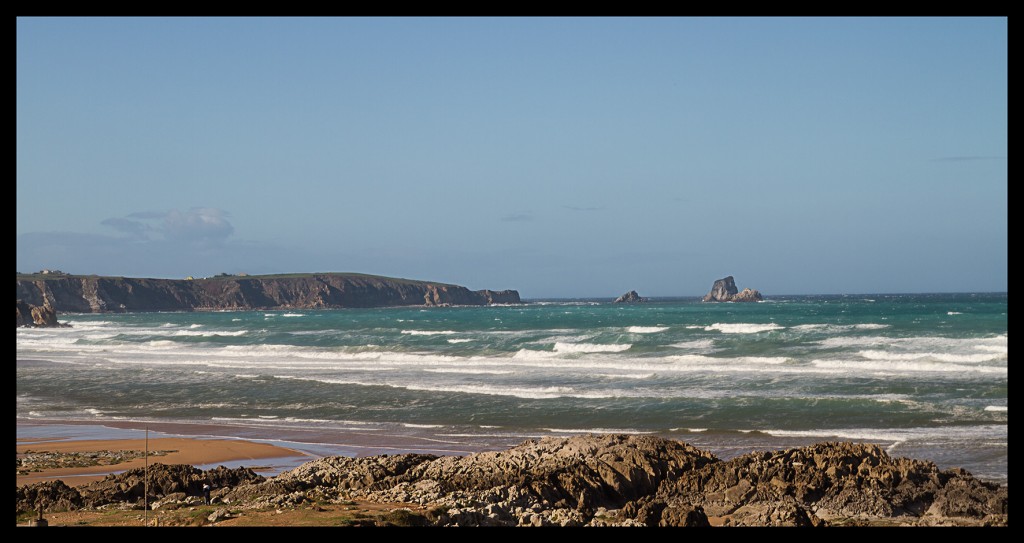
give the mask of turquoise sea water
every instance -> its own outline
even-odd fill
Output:
[[[607,300],[537,301],[517,306],[175,313],[62,314],[70,329],[17,329],[17,415],[19,422],[43,421],[189,423],[215,424],[230,435],[299,442],[321,454],[359,454],[342,446],[347,434],[392,450],[464,451],[502,448],[532,437],[590,432],[645,432],[683,440],[726,458],[753,450],[840,439],[881,443],[891,454],[933,460],[942,467],[963,467],[986,479],[1007,483],[1008,397],[1007,294],[920,294],[912,295],[780,296],[755,304],[703,304],[697,299],[666,299],[621,306]]]

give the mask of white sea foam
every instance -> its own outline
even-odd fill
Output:
[[[635,379],[639,380],[644,379],[648,379],[654,376],[654,373],[630,374],[608,374],[603,373],[599,374],[594,374],[595,377],[600,377],[604,378],[617,379],[623,378],[628,379]]]
[[[232,318],[231,321],[233,322],[237,322],[243,320],[239,318]]]
[[[571,335],[567,334],[565,335],[557,335],[545,337],[537,340],[526,342],[527,345],[543,345],[559,343],[584,343],[598,335],[596,334],[579,334]]]
[[[715,323],[711,325],[704,327],[704,331],[719,331],[723,333],[736,334],[742,334],[757,333],[785,328],[775,323],[758,324],[750,323]]]
[[[991,352],[995,353],[1008,354],[1007,346],[993,345],[975,345],[973,349]]]
[[[991,406],[986,406],[984,410],[990,412],[1007,412],[1008,410],[1008,406],[993,406],[989,405]]]
[[[829,324],[816,323],[814,324],[804,324],[791,327],[792,330],[803,331],[824,330],[834,326]]]
[[[1006,435],[1008,428],[1004,425],[957,426],[957,432],[951,435],[948,427],[876,428],[854,428],[832,429],[798,430],[768,429],[759,431],[773,436],[786,437],[837,438],[844,440],[872,442],[895,442],[918,441],[927,442],[936,440],[947,441],[951,439],[967,441],[992,438]]]
[[[962,363],[996,361],[1006,358],[1005,353],[997,352],[990,354],[953,354],[942,352],[920,352],[900,353],[888,351],[872,350],[865,350],[857,352],[859,355],[870,360],[891,360],[902,361],[927,359],[945,362],[958,362]]]
[[[949,311],[948,310],[947,315],[959,315],[963,313],[959,312],[953,311]]]
[[[854,373],[873,372],[888,374],[915,373],[920,372],[943,373],[1007,375],[1007,368],[976,365],[969,365],[940,362],[879,360],[861,361],[839,360],[813,360],[812,365],[821,369],[849,371]]]
[[[908,351],[923,352],[953,352],[977,349],[981,346],[1005,346],[1007,342],[1007,336],[1003,335],[989,338],[952,338],[921,336],[901,338],[892,338],[876,336],[846,337],[832,337],[821,340],[815,343],[827,348],[841,348],[871,346],[886,346]]]
[[[248,330],[226,331],[222,330],[218,331],[203,331],[199,332],[188,330],[179,330],[171,333],[170,335],[175,336],[205,337],[226,336],[241,336],[250,332]]]
[[[559,342],[554,344],[554,351],[560,353],[590,353],[613,352],[621,352],[631,348],[632,344],[602,344],[580,343],[563,343]]]
[[[192,329],[203,327],[203,325],[201,324],[192,324],[188,327]]]
[[[521,349],[515,353],[512,358],[517,361],[524,360],[546,360],[556,358],[558,357],[558,353],[553,352],[528,349]]]
[[[447,342],[451,344],[456,344],[470,342],[474,340],[470,339],[459,339],[455,338],[457,339],[448,339]]]
[[[292,379],[319,382],[329,384],[339,384],[363,386],[381,386],[411,390],[434,392],[447,392],[502,396],[510,396],[528,399],[546,399],[566,397],[597,399],[618,397],[625,394],[614,391],[603,392],[578,390],[572,387],[562,386],[537,387],[464,384],[435,384],[370,382],[351,379],[345,379],[281,375],[276,377],[283,379]]]
[[[541,430],[557,434],[652,434],[656,432],[633,429],[607,428],[570,429],[552,428],[541,428]]]
[[[400,333],[410,335],[421,335],[425,336],[436,335],[441,335],[456,334],[457,332],[452,330],[436,331],[410,330],[402,330]]]
[[[485,369],[463,368],[429,368],[422,371],[433,373],[443,373],[466,374],[500,375],[507,374],[511,374],[514,372],[510,370],[495,370]]]
[[[883,329],[891,327],[892,326],[888,324],[874,323],[865,323],[861,324],[856,324],[852,326],[856,329],[866,330]]]
[[[409,428],[440,428],[444,425],[432,424],[423,424],[405,423],[401,423],[402,426]]]
[[[280,315],[283,317],[302,317],[306,316],[305,314],[291,313],[287,313]]]
[[[683,349],[710,349],[714,347],[714,339],[702,339],[700,340],[696,340],[672,344],[668,346]]]
[[[650,327],[640,326],[631,326],[627,328],[627,331],[631,333],[644,334],[656,333],[665,331],[669,329],[669,327],[663,326],[654,326]]]

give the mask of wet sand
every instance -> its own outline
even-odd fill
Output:
[[[313,459],[302,452],[269,444],[232,439],[156,438],[147,439],[116,439],[94,440],[60,439],[18,439],[17,454],[21,455],[27,452],[76,453],[102,451],[136,451],[144,455],[118,464],[59,468],[49,468],[16,477],[16,486],[58,479],[73,487],[102,479],[108,474],[146,466],[145,451],[170,451],[161,456],[148,456],[148,463],[204,465],[228,462],[235,464],[241,462],[248,467],[261,467],[269,459],[294,458],[304,461]]]
[[[178,452],[149,457],[149,463],[188,464],[207,470],[222,465],[231,468],[247,466],[265,476],[273,476],[319,457],[332,456],[364,456],[412,452],[441,455],[464,455],[482,451],[506,448],[514,443],[492,444],[456,443],[424,436],[359,431],[327,432],[309,429],[279,428],[271,436],[265,428],[255,429],[243,426],[194,423],[150,423],[134,421],[106,421],[102,424],[87,421],[31,420],[17,419],[17,452],[20,456],[27,450],[65,453],[78,452],[131,450],[143,452],[146,448],[145,434],[148,427],[150,451],[173,450]],[[145,466],[145,458],[140,458],[114,465],[51,469],[17,476],[17,486],[49,480],[60,479],[70,486],[77,486],[101,479],[108,474]]]

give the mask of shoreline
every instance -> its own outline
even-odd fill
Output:
[[[186,463],[205,470],[222,465],[229,468],[250,467],[262,475],[272,477],[315,459],[330,456],[358,457],[415,453],[442,456],[464,456],[481,452],[505,450],[533,438],[579,435],[574,433],[563,434],[511,435],[486,439],[463,435],[456,438],[438,432],[431,428],[408,428],[390,431],[324,428],[250,426],[215,422],[147,421],[112,420],[105,421],[16,418],[17,449],[52,450],[57,447],[71,451],[75,444],[102,441],[115,450],[130,448],[119,444],[129,442],[142,443],[148,427],[151,450],[174,448],[154,446],[155,439],[175,439],[190,449],[189,461],[170,456],[150,457],[151,463]],[[725,443],[697,434],[660,436],[690,444],[725,460],[755,451],[774,451],[805,446],[828,441],[847,441],[876,444],[889,449],[884,441],[756,436],[743,437],[739,442]],[[19,475],[18,485],[47,480],[73,478],[64,482],[73,486],[101,479],[108,474],[143,466],[143,460],[133,463],[127,462],[110,466],[95,466],[74,472],[33,476],[31,481]],[[936,462],[942,470],[954,467],[917,454],[908,454],[902,450],[889,455]],[[1006,486],[1009,480],[988,478],[974,473],[980,479]],[[234,452],[241,446],[246,454]]]
[[[210,439],[179,437],[158,437],[158,432],[148,438],[83,439],[63,436],[28,438],[17,438],[16,451],[17,458],[25,458],[29,453],[55,455],[42,467],[34,467],[32,471],[16,474],[16,486],[59,480],[70,486],[79,486],[103,479],[108,475],[154,464],[189,464],[201,469],[210,469],[220,465],[234,468],[246,464],[256,472],[276,471],[275,465],[301,463],[314,459],[313,455],[280,446],[237,439]],[[111,464],[75,465],[68,467],[56,467],[52,464],[65,464],[72,456],[80,458],[78,463],[95,461],[107,455],[89,454],[107,451],[113,456],[126,455],[125,460]]]
[[[340,432],[290,428],[268,437],[266,429],[213,423],[123,421],[41,420],[17,418],[16,423],[16,449],[19,457],[26,451],[66,453],[128,450],[143,452],[148,428],[149,451],[174,450],[178,452],[149,457],[149,463],[188,464],[204,470],[222,466],[230,468],[255,466],[254,471],[269,478],[315,459],[330,456],[358,457],[391,454],[418,453],[442,456],[459,456],[504,448],[468,443],[452,448],[450,443],[414,435],[383,435],[379,433],[351,431]],[[108,474],[118,473],[145,465],[145,458],[137,458],[117,464],[67,468],[53,468],[18,476],[16,486],[60,479],[72,487],[103,479]]]

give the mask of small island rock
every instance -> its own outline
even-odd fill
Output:
[[[733,276],[728,276],[724,278],[717,280],[708,294],[703,297],[702,302],[755,302],[764,300],[761,294],[758,290],[746,288],[741,292],[738,291]]]
[[[632,303],[643,302],[647,301],[646,299],[641,297],[635,290],[631,290],[615,299],[614,303]]]

